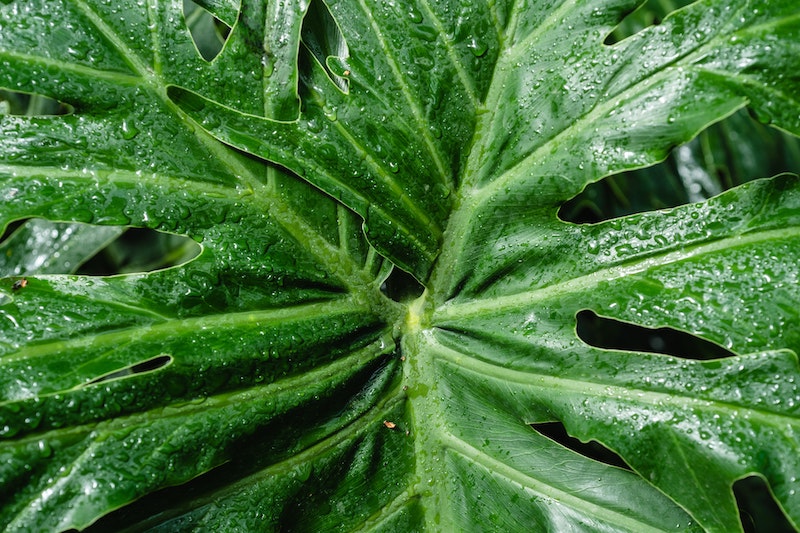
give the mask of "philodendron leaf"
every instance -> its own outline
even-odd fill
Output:
[[[0,116],[0,225],[33,217],[103,226],[149,228],[194,238],[200,255],[176,267],[125,275],[86,277],[58,273],[0,280],[0,523],[7,531],[89,529],[253,531],[594,531],[741,530],[732,484],[749,474],[762,477],[792,524],[800,525],[800,389],[800,179],[790,173],[740,186],[705,202],[586,225],[562,222],[556,212],[589,183],[619,171],[651,165],[711,124],[744,107],[789,132],[800,133],[800,19],[793,1],[702,0],[611,46],[603,43],[636,0],[594,0],[490,3],[350,0],[199,2],[232,29],[218,55],[208,62],[197,51],[178,1],[41,0],[0,3],[0,88],[52,98],[72,111],[62,116]],[[576,318],[588,310],[608,321],[680,330],[726,347],[732,355],[721,359],[603,348],[583,341],[576,331]],[[613,466],[572,451],[538,429],[559,422],[573,438],[603,444],[631,468]],[[405,269],[425,287],[419,298],[387,297],[415,293],[386,287],[412,282]]]

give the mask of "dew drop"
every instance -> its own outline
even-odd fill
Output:
[[[45,457],[49,457],[52,453],[52,450],[48,442],[44,440],[39,440],[37,444],[40,454]]]
[[[262,61],[262,69],[264,77],[270,77],[274,71],[274,63],[265,57]]]
[[[128,140],[132,140],[141,131],[133,125],[129,120],[124,120],[122,126],[122,135],[123,139]]]
[[[407,14],[410,20],[415,23],[420,23],[423,19],[422,15],[414,6],[409,6],[408,9]]]
[[[473,36],[469,40],[467,46],[475,57],[481,57],[485,54],[487,50],[487,46],[482,42]]]
[[[337,119],[337,111],[336,107],[325,105],[323,108],[323,112],[326,118],[332,121],[336,121]]]
[[[205,129],[210,130],[217,128],[220,124],[220,118],[214,114],[209,114],[204,117],[202,121],[202,125]]]

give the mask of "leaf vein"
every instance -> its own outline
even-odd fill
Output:
[[[434,25],[441,37],[446,49],[448,59],[456,71],[459,80],[466,90],[473,108],[477,108],[479,104],[477,89],[473,81],[469,76],[464,64],[458,60],[452,41],[445,37],[446,33],[440,19],[434,13],[428,0],[420,0],[428,16],[434,21]]]

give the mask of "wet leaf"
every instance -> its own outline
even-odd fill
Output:
[[[564,204],[607,176],[652,166],[717,122],[744,110],[789,133],[800,134],[800,19],[793,1],[700,0],[642,28],[631,16],[636,0],[520,3],[218,0],[197,2],[44,0],[0,3],[0,84],[20,107],[24,95],[61,104],[68,114],[0,114],[0,225],[38,217],[73,228],[137,228],[194,239],[198,255],[114,275],[76,275],[71,267],[94,253],[103,239],[92,229],[68,266],[57,234],[45,242],[13,233],[3,244],[7,256],[0,294],[0,523],[7,530],[543,531],[741,531],[734,484],[753,475],[762,480],[791,525],[799,525],[800,371],[800,178],[789,172],[717,193],[712,183],[692,204],[578,224],[558,215]],[[710,140],[678,162],[761,177],[777,172],[759,140],[729,133],[711,138],[742,147],[733,155]],[[694,353],[602,346],[577,333],[578,320],[586,315],[647,331],[674,331]],[[555,426],[615,458],[611,465],[542,429]],[[640,171],[632,179],[643,183],[659,174]]]

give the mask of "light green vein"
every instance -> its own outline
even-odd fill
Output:
[[[240,130],[233,130],[238,136],[241,144],[259,150],[264,149],[261,156],[282,162],[288,166],[293,163],[301,164],[307,171],[311,170],[320,178],[328,182],[335,190],[326,190],[328,194],[335,196],[353,210],[359,212],[358,204],[363,204],[361,211],[369,205],[394,227],[405,230],[404,234],[408,240],[416,244],[417,251],[425,255],[429,263],[436,257],[438,250],[434,249],[420,237],[421,233],[363,195],[359,190],[349,186],[327,167],[312,159],[302,160],[297,158],[294,147],[277,144],[269,144],[259,137],[249,134],[247,128]],[[417,216],[416,222],[428,223],[430,232],[435,240],[441,236],[441,229],[404,194],[395,181],[385,177],[380,180],[395,189],[403,204]],[[337,128],[341,136],[353,146],[365,154],[371,168],[381,177],[381,171],[385,176],[385,171],[355,138],[337,121]],[[273,122],[268,119],[239,112],[246,121],[253,121],[256,126]],[[329,267],[331,272],[342,273],[342,265],[325,260],[324,264]],[[285,229],[291,233],[301,236],[304,232],[294,232],[295,227],[301,227],[304,223],[299,220]],[[279,201],[269,205],[270,213],[279,215],[278,207]],[[271,186],[260,186],[253,184],[254,188],[259,188],[273,195]],[[323,249],[338,250],[325,240],[326,245],[321,245]],[[362,217],[366,216],[367,212],[361,212]],[[339,199],[336,192],[344,196]],[[342,278],[346,285],[349,280]],[[214,143],[219,149],[220,143]],[[242,139],[247,139],[247,142],[241,142]],[[357,282],[356,286],[364,284]]]
[[[82,0],[74,0],[76,5],[100,32],[112,45],[120,54],[125,61],[129,64],[133,71],[146,80],[151,86],[157,86],[157,79],[154,71],[147,66],[141,59],[97,13]]]
[[[456,71],[458,77],[468,94],[473,110],[480,105],[477,89],[471,78],[456,54],[452,41],[446,38],[446,32],[444,27],[439,19],[434,13],[428,0],[420,0],[420,3],[430,19],[434,22],[434,26],[442,37],[442,41],[446,49],[447,56]]]
[[[571,13],[574,9],[575,4],[575,0],[569,0],[564,2],[556,9],[552,12],[535,28],[520,41],[513,44],[511,48],[506,52],[509,59],[508,63],[513,64],[519,60],[519,57],[528,52],[528,48],[538,41],[548,31],[552,32],[551,27],[557,24],[561,24],[560,19]],[[558,33],[563,33],[563,28],[559,28]],[[515,20],[514,25],[514,33],[517,29]],[[502,82],[498,85],[502,86]]]
[[[775,28],[787,25],[800,20],[800,10],[792,15],[777,19],[768,21],[758,24],[751,25],[744,28],[740,31],[735,32],[738,35],[746,35],[752,33],[762,32],[766,30],[768,32],[774,31]],[[730,38],[731,34],[728,32],[722,32],[719,39]],[[734,16],[729,18],[733,20]],[[744,6],[741,11],[745,10]],[[792,43],[789,41],[790,44],[795,44],[797,43]],[[765,32],[768,36],[770,34]]]
[[[298,465],[310,463],[316,458],[323,457],[347,441],[354,442],[357,438],[376,426],[382,427],[382,422],[387,414],[405,399],[396,388],[377,404],[344,427],[334,431],[332,435],[318,442],[288,459],[273,464],[259,471],[241,479],[208,495],[207,499],[196,499],[200,507],[208,503],[218,502],[229,495],[238,493],[257,483],[262,479],[285,475],[290,472]]]
[[[186,403],[171,411],[164,411],[162,406],[154,410],[116,418],[100,427],[95,424],[69,428],[70,433],[85,433],[88,439],[95,432],[108,434],[127,427],[147,424],[155,412],[159,419],[185,419],[194,413],[221,409],[230,405],[248,405],[257,399],[293,394],[297,391],[305,391],[332,376],[344,376],[349,375],[382,354],[381,344],[374,344],[356,352],[352,355],[303,374],[265,385],[256,386],[246,390],[210,397],[200,404]],[[344,428],[340,428],[331,436],[287,460],[272,465],[263,471],[228,486],[225,490],[215,493],[215,497],[236,491],[255,477],[285,472],[299,464],[334,448],[339,444],[348,440],[353,440],[360,434],[380,423],[381,415],[404,399],[396,391],[375,407]],[[22,508],[10,525],[28,523],[27,515],[40,511],[33,504],[44,499],[44,493],[54,494],[59,486],[71,481],[69,476],[56,477],[46,489],[36,492],[37,496]],[[104,439],[99,438],[87,444],[86,448],[71,464],[71,470],[75,471],[91,457],[93,452]],[[65,434],[64,430],[56,429],[46,433],[29,436],[22,440],[38,440],[52,434]],[[163,444],[154,448],[148,456],[152,457],[162,448]],[[181,423],[176,423],[172,435],[182,427]],[[169,439],[165,436],[164,443]]]
[[[641,95],[672,73],[672,68],[680,66],[688,70],[692,62],[705,56],[709,51],[725,44],[724,40],[731,36],[718,34],[693,50],[689,50],[658,66],[647,78],[634,83],[620,93],[609,95],[609,99],[604,103],[596,106],[559,132],[501,174],[481,190],[481,197],[488,197],[528,172],[533,162],[545,160],[553,143],[571,136],[576,132],[584,130],[598,118],[605,115],[617,106],[617,102],[625,98]],[[527,49],[547,24],[543,24],[524,41],[513,47],[521,53]],[[510,65],[516,60],[516,53],[511,53],[505,62]],[[561,8],[550,16],[548,20],[559,14],[568,3],[564,3]],[[778,24],[774,22],[759,25],[770,29]],[[728,72],[727,77],[736,79],[736,75]],[[711,71],[698,65],[697,70]],[[754,31],[755,27],[746,28],[747,32]],[[502,88],[502,81],[496,85]]]
[[[313,255],[331,272],[340,278],[352,291],[357,292],[370,282],[357,273],[361,271],[340,248],[322,237],[275,194],[274,183],[261,181],[244,165],[233,159],[233,152],[198,128],[195,133],[204,145],[221,161],[231,168],[232,174],[238,176],[254,190],[269,195],[277,201],[267,203],[266,209],[299,243],[312,242],[306,249]],[[358,212],[358,204],[370,204],[384,219],[397,228],[405,229],[404,234],[431,263],[438,252],[420,238],[421,233],[372,202],[357,190],[349,186],[328,168],[313,159],[305,160],[297,158],[296,147],[283,144],[270,144],[254,133],[259,127],[269,124],[279,127],[292,128],[294,124],[275,121],[254,115],[235,111],[219,104],[215,104],[241,121],[237,123],[253,127],[230,128],[218,133],[223,139],[229,138],[224,132],[229,130],[237,134],[238,144],[289,167],[293,164],[300,164],[307,171],[311,170],[319,177],[327,181],[336,190],[326,190],[328,194],[338,197],[337,192],[345,197],[337,199]],[[386,172],[354,137],[337,121],[336,126],[341,136],[355,148],[365,154],[374,173],[396,193],[406,207],[424,223],[429,224],[430,232],[435,240],[441,236],[441,229],[422,211],[415,205],[393,180],[387,177]],[[168,103],[180,117],[191,120],[169,100]],[[363,218],[367,212],[360,212]],[[309,133],[301,130],[304,135]]]
[[[260,179],[245,165],[237,159],[234,152],[200,129],[196,127],[195,134],[201,143],[236,176],[249,186],[253,192],[262,193],[272,201],[263,203],[267,212],[304,250],[321,263],[324,268],[339,279],[354,293],[363,293],[370,281],[359,273],[360,269],[343,250],[326,239],[279,196],[274,189],[274,184],[267,179],[265,183]],[[170,105],[176,114],[187,122],[191,119],[169,100]],[[276,171],[270,165],[266,170],[265,174]]]
[[[363,532],[374,532],[377,527],[387,522],[396,516],[409,506],[414,503],[417,497],[410,489],[400,493],[395,499],[394,499],[365,520],[360,526],[351,530],[352,533]]]
[[[372,171],[372,175],[380,179],[392,193],[393,197],[399,199],[403,206],[419,221],[427,228],[434,230],[434,237],[437,241],[441,238],[442,232],[439,224],[430,218],[409,196],[387,170],[385,166],[380,164],[368,148],[348,130],[342,120],[336,120],[334,126],[340,135],[358,154],[365,154],[365,160]],[[354,196],[359,197],[369,202],[369,200],[356,190],[345,186],[343,182],[328,172],[324,166],[316,165],[318,173],[326,175],[330,181],[338,183],[340,187],[349,191]],[[319,93],[314,92],[313,102],[321,109],[325,107],[325,102]],[[427,251],[427,247],[414,237],[415,231],[408,231],[407,234],[418,243],[418,247]],[[287,159],[293,159],[293,152],[281,150]],[[273,122],[269,119],[250,116],[253,120],[262,120],[266,123]],[[395,219],[392,221],[399,227],[405,227]],[[436,254],[428,254],[428,258],[431,262]],[[315,60],[316,65],[322,70],[321,64]]]
[[[34,497],[28,500],[27,504],[18,511],[13,519],[7,525],[6,531],[24,531],[29,530],[31,524],[37,523],[35,516],[41,513],[41,509],[44,505],[51,495],[58,495],[60,488],[68,484],[71,480],[70,476],[65,475],[51,477],[49,483],[39,491],[34,492]],[[87,446],[85,450],[72,461],[73,469],[87,462],[94,453],[100,441],[94,441]],[[58,529],[61,530],[70,527],[72,518],[69,510],[62,518]]]
[[[202,181],[196,181],[172,175],[161,174],[156,172],[143,173],[126,169],[114,169],[110,170],[98,169],[65,169],[56,167],[11,165],[0,165],[0,173],[15,178],[30,178],[46,176],[53,179],[83,179],[113,183],[138,184],[136,185],[156,183],[161,186],[197,192],[198,196],[217,197],[230,197],[231,187],[224,186]],[[249,191],[238,191],[240,196],[249,194]]]
[[[350,226],[349,211],[344,205],[336,203],[337,234],[338,244],[340,248],[350,255],[357,253],[357,248],[351,249]]]
[[[704,66],[701,71],[723,78],[735,80],[744,86],[749,86],[754,87],[766,93],[785,101],[792,101],[796,106],[800,99],[797,95],[790,95],[776,87],[766,85],[755,76],[741,73],[733,73],[716,69],[708,68]]]
[[[160,323],[141,325],[104,333],[68,340],[57,339],[38,344],[24,346],[20,351],[4,356],[2,361],[9,362],[44,357],[67,350],[85,347],[118,346],[133,339],[140,342],[146,339],[151,341],[180,334],[191,335],[200,331],[210,331],[219,332],[226,329],[235,330],[244,327],[266,327],[283,326],[291,322],[309,322],[319,319],[339,317],[358,314],[372,314],[369,309],[358,302],[355,297],[346,297],[336,301],[298,305],[276,309],[247,311],[169,320]]]
[[[576,137],[579,132],[586,131],[596,120],[605,116],[613,110],[619,107],[619,101],[641,95],[665,80],[669,81],[672,71],[666,68],[647,78],[643,82],[635,84],[601,104],[597,105],[541,144],[486,185],[475,190],[474,195],[479,201],[484,201],[497,192],[509,186],[522,177],[530,174],[532,166],[541,161],[547,161],[554,144],[566,138]]]
[[[365,160],[373,171],[373,175],[377,176],[384,183],[388,186],[394,198],[399,198],[404,206],[408,209],[413,216],[425,226],[435,231],[434,235],[437,241],[441,236],[441,230],[438,224],[434,221],[410,199],[407,193],[401,188],[397,182],[391,178],[391,174],[382,166],[378,163],[365,146],[360,143],[346,128],[341,121],[336,120],[335,125],[341,136],[352,146],[356,149],[357,153],[362,153],[366,154]],[[408,236],[413,236],[414,232],[410,231]]]
[[[158,30],[157,15],[157,9],[154,0],[147,0],[146,8],[149,21],[150,22],[148,27],[152,44],[154,65],[153,66],[154,74],[160,78],[162,70],[162,49]]]
[[[129,86],[141,85],[141,78],[124,72],[101,70],[78,64],[55,60],[40,56],[35,56],[19,52],[1,51],[0,57],[4,57],[29,64],[40,64],[49,69],[56,69],[68,73],[73,73],[87,78],[113,81],[120,85]]]

